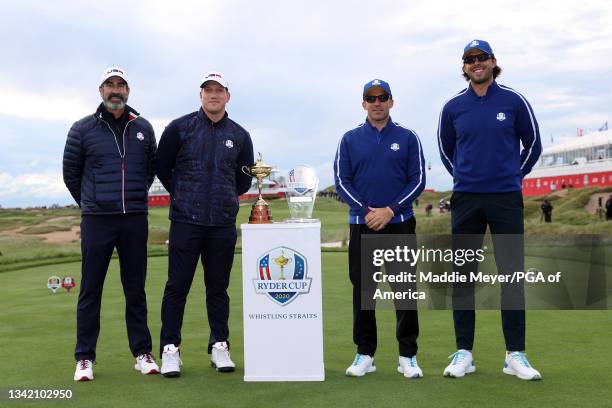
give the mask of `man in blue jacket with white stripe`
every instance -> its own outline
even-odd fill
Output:
[[[451,202],[452,232],[456,237],[460,234],[476,234],[479,243],[488,225],[494,240],[496,262],[499,269],[524,270],[523,247],[524,220],[521,179],[530,172],[542,150],[538,126],[533,110],[525,98],[513,89],[499,84],[494,79],[502,72],[487,41],[473,40],[463,49],[463,75],[470,85],[446,102],[439,116],[438,141],[442,162],[453,177],[454,184]],[[525,355],[525,319],[523,286],[502,286],[502,323],[506,347],[506,355],[503,372],[527,380],[541,379],[541,374],[530,365]],[[472,355],[475,325],[474,294],[473,284],[454,287],[453,298],[454,309],[453,314],[456,337],[457,352],[451,355],[451,362],[444,371],[444,376],[461,377],[476,370]],[[512,234],[519,239],[504,240],[508,245],[500,245],[499,234]],[[508,252],[517,256],[507,256]],[[512,303],[512,307],[503,306]]]
[[[362,376],[375,370],[374,357],[377,345],[375,310],[362,310],[361,297],[361,236],[367,234],[414,234],[416,225],[412,209],[412,203],[424,189],[425,183],[424,160],[420,142],[416,133],[391,120],[389,112],[393,105],[392,93],[388,82],[375,78],[364,86],[362,107],[367,111],[367,118],[364,123],[344,134],[339,143],[334,163],[335,182],[337,193],[350,207],[349,275],[353,286],[353,340],[357,347],[357,355],[346,371],[347,376]],[[397,320],[396,334],[399,344],[399,362],[398,371],[409,378],[420,378],[423,374],[416,361],[417,341],[419,330],[417,310],[396,310]]]

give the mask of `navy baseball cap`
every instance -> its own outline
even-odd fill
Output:
[[[469,43],[465,46],[463,54],[462,59],[464,59],[467,53],[473,49],[477,49],[482,51],[492,56],[494,56],[494,54],[491,47],[487,41],[475,39]]]
[[[364,85],[363,94],[364,95],[366,94],[368,90],[374,87],[379,87],[389,95],[392,96],[391,90],[389,84],[385,81],[378,79],[374,79]]]

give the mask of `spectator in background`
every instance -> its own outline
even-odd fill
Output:
[[[612,196],[611,194],[605,204],[606,214],[606,220],[612,220]]]
[[[541,209],[543,218],[544,218],[544,222],[549,223],[551,223],[552,219],[552,215],[553,207],[549,200],[545,199],[541,205]]]
[[[433,210],[433,205],[432,203],[428,203],[425,209],[426,215],[427,217],[431,216],[432,208]]]

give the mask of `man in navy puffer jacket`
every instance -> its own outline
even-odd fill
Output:
[[[145,374],[155,374],[160,371],[151,354],[152,344],[147,322],[147,310],[145,290],[148,226],[147,216],[148,202],[148,190],[154,180],[156,143],[152,125],[126,104],[130,90],[125,72],[122,68],[112,67],[103,72],[100,82],[99,91],[103,101],[95,113],[76,122],[69,131],[63,158],[63,176],[66,186],[82,211],[81,232],[82,264],[82,277],[77,309],[77,341],[75,353],[77,364],[74,380],[79,381],[93,380],[93,363],[96,358],[96,345],[100,327],[100,310],[103,285],[112,253],[116,247],[119,257],[121,278],[126,299],[126,322],[131,353],[136,357],[136,369]]]
[[[208,349],[214,367],[220,372],[234,372],[235,366],[230,357],[228,337],[229,299],[227,292],[237,236],[235,224],[238,207],[238,196],[248,191],[252,178],[241,171],[242,167],[253,165],[253,147],[249,133],[235,122],[228,118],[225,107],[230,98],[227,81],[220,72],[211,72],[205,75],[200,91],[201,109],[172,121],[165,130],[160,140],[157,164],[158,177],[171,196],[168,278],[163,296],[160,344],[162,359],[161,373],[166,377],[179,377],[180,370],[179,346],[181,342],[181,330],[185,304],[200,256],[204,267],[204,280],[206,288],[206,302],[210,331]]]

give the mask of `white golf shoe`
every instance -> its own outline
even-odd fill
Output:
[[[353,362],[346,370],[345,374],[348,376],[359,377],[363,376],[367,373],[371,373],[376,371],[376,367],[374,364],[374,358],[368,355],[357,354]]]
[[[472,353],[468,350],[460,349],[448,357],[452,359],[450,364],[445,368],[443,375],[446,377],[452,377],[459,378],[463,377],[467,374],[475,372],[476,368],[474,364]]]
[[[211,365],[219,372],[231,372],[235,371],[235,364],[231,359],[228,346],[226,342],[217,342],[213,344],[211,352]]]
[[[399,356],[399,363],[397,369],[398,372],[403,374],[405,377],[414,379],[423,377],[423,373],[421,369],[418,365],[416,358],[416,356],[409,357],[405,357]]]
[[[541,374],[531,366],[526,357],[525,353],[517,351],[507,353],[506,356],[503,371],[504,373],[515,376],[523,380],[541,380],[542,378]]]
[[[92,381],[94,378],[93,371],[93,367],[94,361],[85,359],[83,360],[79,360],[76,364],[76,368],[74,376],[74,381]]]
[[[153,357],[150,353],[140,354],[136,359],[136,363],[134,369],[139,371],[143,374],[148,375],[159,374],[160,370]]]
[[[180,349],[172,344],[169,344],[164,346],[162,354],[162,361],[161,374],[165,377],[169,378],[180,377],[180,366],[182,362],[180,358]]]

